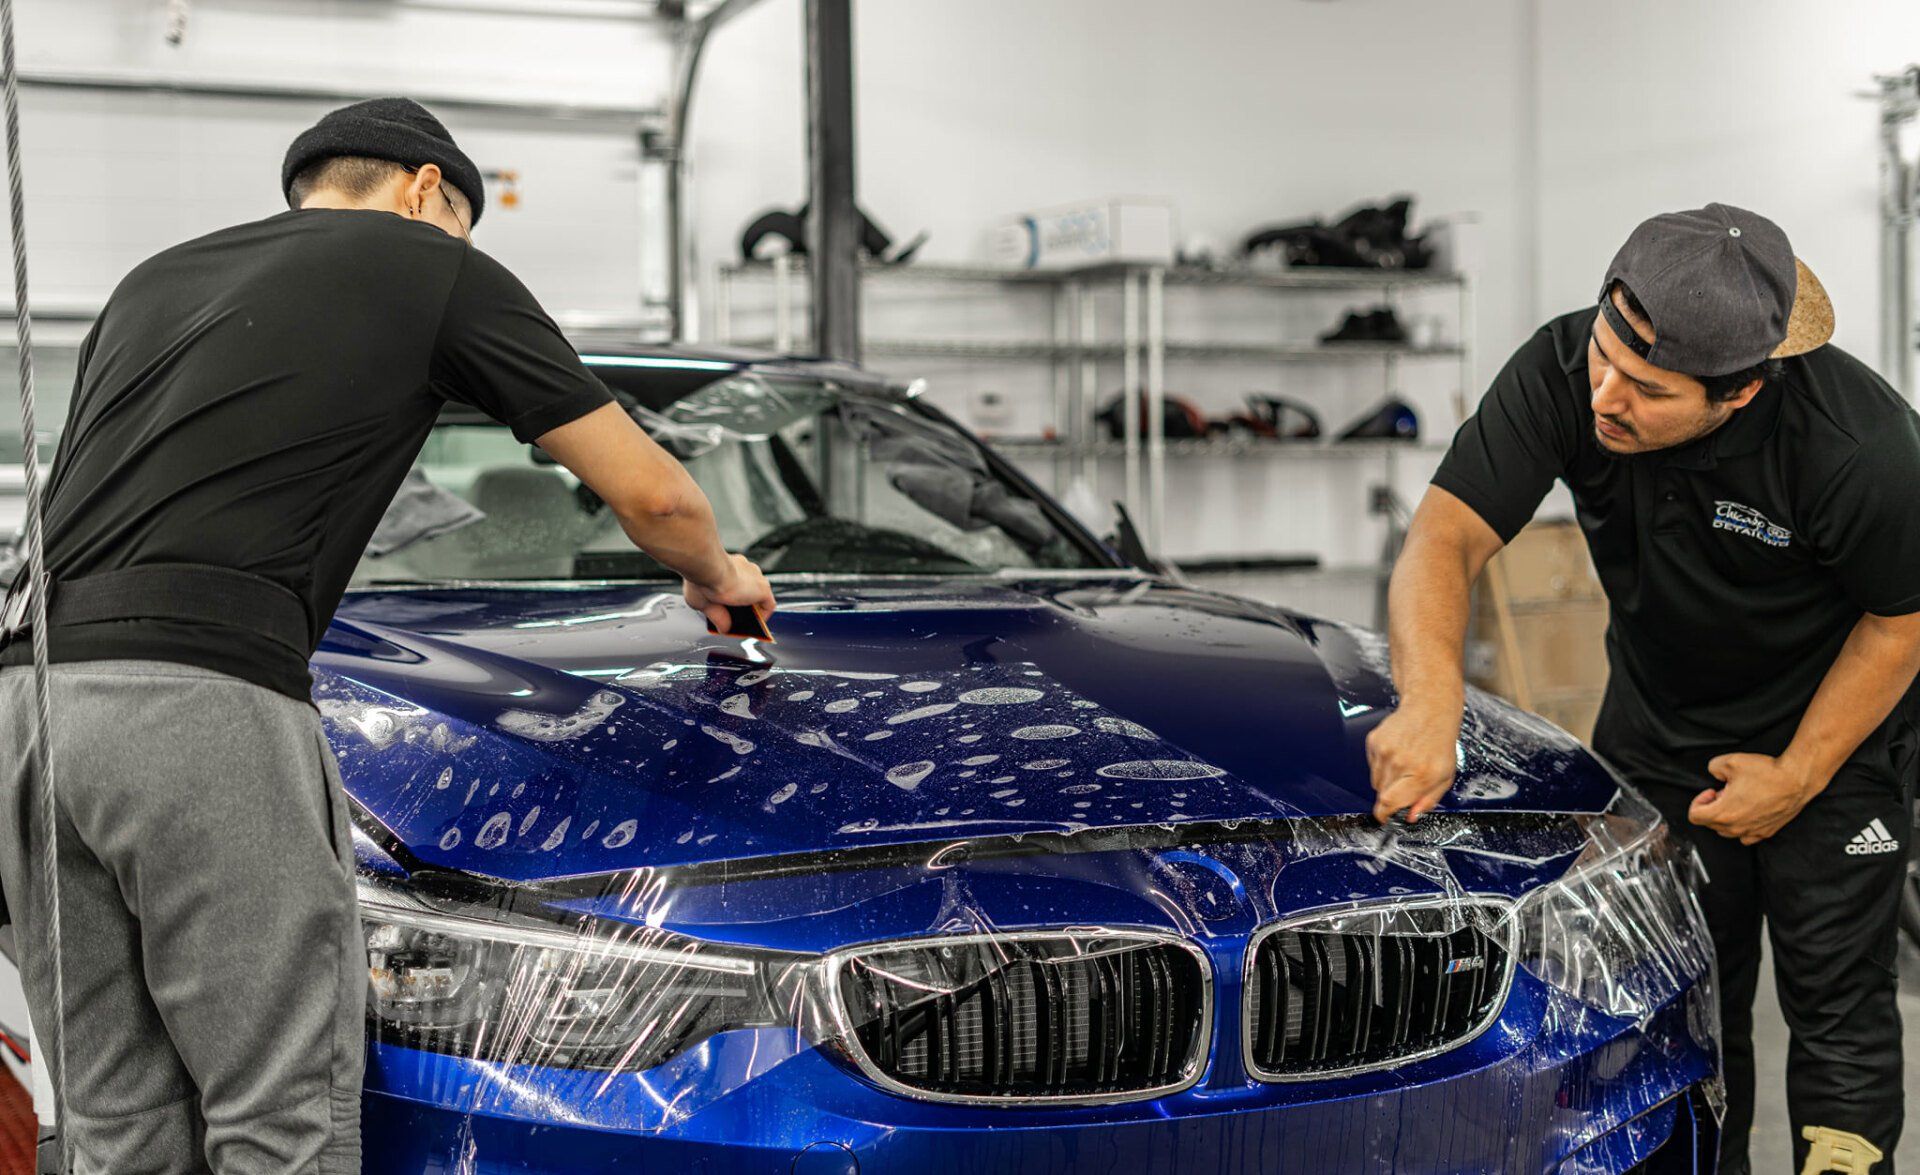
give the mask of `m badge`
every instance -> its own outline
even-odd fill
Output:
[[[1714,529],[1730,531],[1775,547],[1784,548],[1790,544],[1792,536],[1790,530],[1773,523],[1758,510],[1737,502],[1718,500],[1712,525]]]

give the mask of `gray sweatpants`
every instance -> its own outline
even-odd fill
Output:
[[[58,794],[67,1117],[62,1123],[80,1175],[357,1173],[366,968],[351,878],[351,843],[338,772],[312,707],[227,675],[166,662],[108,661],[53,666],[54,757]],[[53,1001],[39,784],[24,754],[33,723],[31,669],[0,669],[0,881],[15,927],[36,1042],[50,1042]]]

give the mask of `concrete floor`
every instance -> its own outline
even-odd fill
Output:
[[[1785,1097],[1785,1061],[1788,1034],[1782,1021],[1771,975],[1771,961],[1763,961],[1762,977],[1756,1002],[1756,1126],[1749,1145],[1755,1175],[1790,1175],[1794,1171]],[[1920,1004],[1920,952],[1903,943],[1901,963],[1902,975],[1900,1003],[1906,1041],[1905,1088],[1909,1110],[1920,1104]],[[1895,1154],[1897,1170],[1920,1173],[1920,1131],[1908,1126]],[[1885,1166],[1878,1166],[1875,1175],[1883,1175]]]

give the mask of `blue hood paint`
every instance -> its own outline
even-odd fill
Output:
[[[630,868],[1089,828],[1363,814],[1373,803],[1361,740],[1393,701],[1377,637],[1238,600],[1151,581],[1097,574],[1079,580],[921,580],[785,585],[772,649],[710,635],[678,598],[640,587],[436,589],[351,594],[314,659],[315,695],[351,793],[425,864],[525,881]],[[1615,795],[1614,780],[1567,735],[1481,698],[1470,709],[1461,784],[1443,807],[1459,811],[1598,811]]]

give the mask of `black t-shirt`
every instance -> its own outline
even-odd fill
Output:
[[[150,564],[191,563],[248,571],[283,585],[303,599],[316,646],[368,540],[448,399],[481,409],[528,441],[611,401],[525,287],[488,255],[430,225],[379,211],[309,209],[223,230],[167,250],[134,269],[113,294],[83,346],[74,398],[52,469],[46,506],[47,562],[54,582]],[[148,618],[52,628],[48,639],[54,661],[151,658],[214,669],[305,700],[311,684],[306,661],[236,617],[230,626]],[[4,659],[17,664],[30,655],[26,642],[15,642]]]
[[[1597,309],[1555,318],[1518,350],[1457,436],[1432,482],[1467,503],[1506,541],[1523,528],[1556,478],[1567,483],[1611,610],[1606,644],[1612,673],[1593,744],[1631,777],[1695,788],[1711,786],[1706,761],[1728,751],[1780,754],[1789,743],[1812,697],[1862,613],[1897,615],[1920,611],[1920,515],[1909,490],[1920,483],[1920,416],[1872,370],[1832,344],[1784,362],[1786,372],[1712,434],[1674,449],[1624,458],[1604,454],[1594,436],[1585,353]]]

